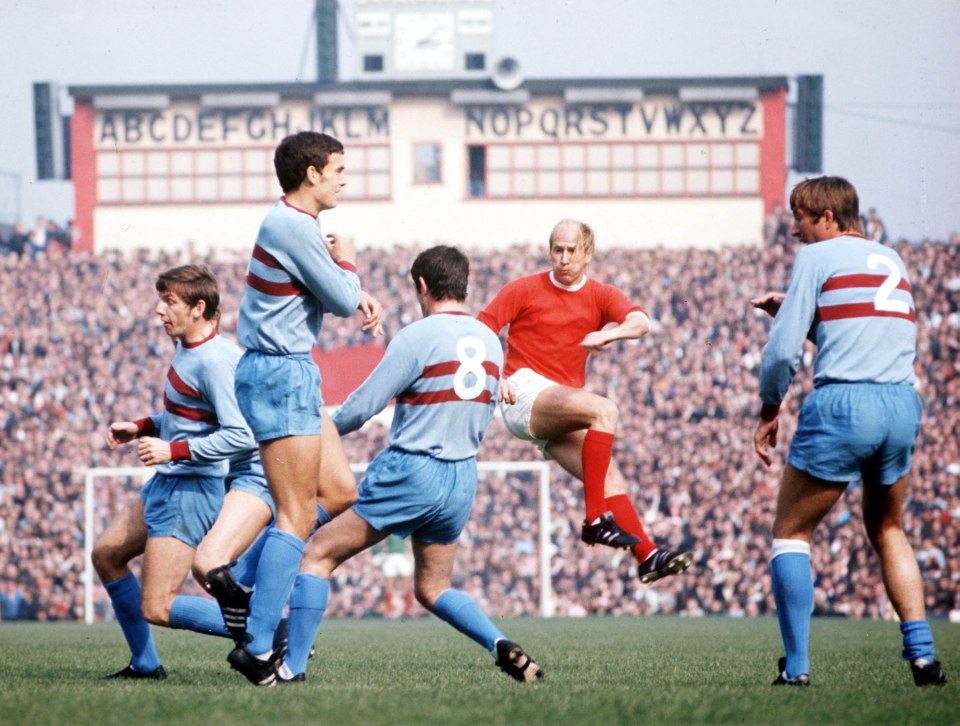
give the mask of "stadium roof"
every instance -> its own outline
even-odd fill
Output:
[[[330,83],[238,83],[69,86],[67,91],[74,99],[85,100],[100,96],[136,94],[163,94],[172,99],[194,99],[208,94],[245,93],[267,93],[278,94],[283,98],[309,98],[318,93],[329,92],[361,93],[375,91],[388,92],[395,97],[414,96],[448,95],[457,90],[499,91],[491,78],[466,79],[353,81]],[[751,88],[760,91],[773,91],[788,88],[787,76],[736,76],[732,77],[620,78],[587,78],[525,79],[517,90],[524,90],[535,95],[558,95],[570,88],[638,89],[649,95],[677,93],[682,88],[716,89],[739,88]]]

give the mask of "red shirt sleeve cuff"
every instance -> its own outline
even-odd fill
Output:
[[[152,418],[148,418],[140,419],[135,421],[137,428],[136,437],[144,436],[153,436],[155,433],[155,427]]]
[[[775,405],[771,404],[763,404],[760,413],[761,420],[770,421],[778,417],[780,408],[780,404]]]
[[[337,263],[339,267],[345,270],[352,272],[357,273],[357,268],[355,264],[346,260],[342,260]]]
[[[170,443],[171,457],[173,461],[189,460],[190,456],[189,441],[175,441]]]

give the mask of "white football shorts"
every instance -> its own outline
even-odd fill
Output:
[[[500,403],[501,414],[505,425],[512,435],[520,439],[534,442],[547,460],[552,458],[545,449],[549,441],[535,438],[531,433],[530,426],[533,405],[540,392],[548,388],[559,384],[539,374],[528,368],[523,368],[518,370],[507,380],[516,394],[516,404]]]

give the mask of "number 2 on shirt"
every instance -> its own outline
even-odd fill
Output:
[[[868,255],[867,263],[869,270],[877,270],[884,267],[889,273],[877,291],[874,300],[874,308],[879,311],[909,314],[910,310],[908,303],[898,300],[893,300],[890,296],[898,286],[902,278],[900,270],[893,261],[883,255],[875,253]]]

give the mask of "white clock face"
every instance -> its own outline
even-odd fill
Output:
[[[452,71],[454,67],[454,32],[455,26],[453,13],[441,12],[403,12],[396,15],[394,19],[394,68],[398,71]]]

